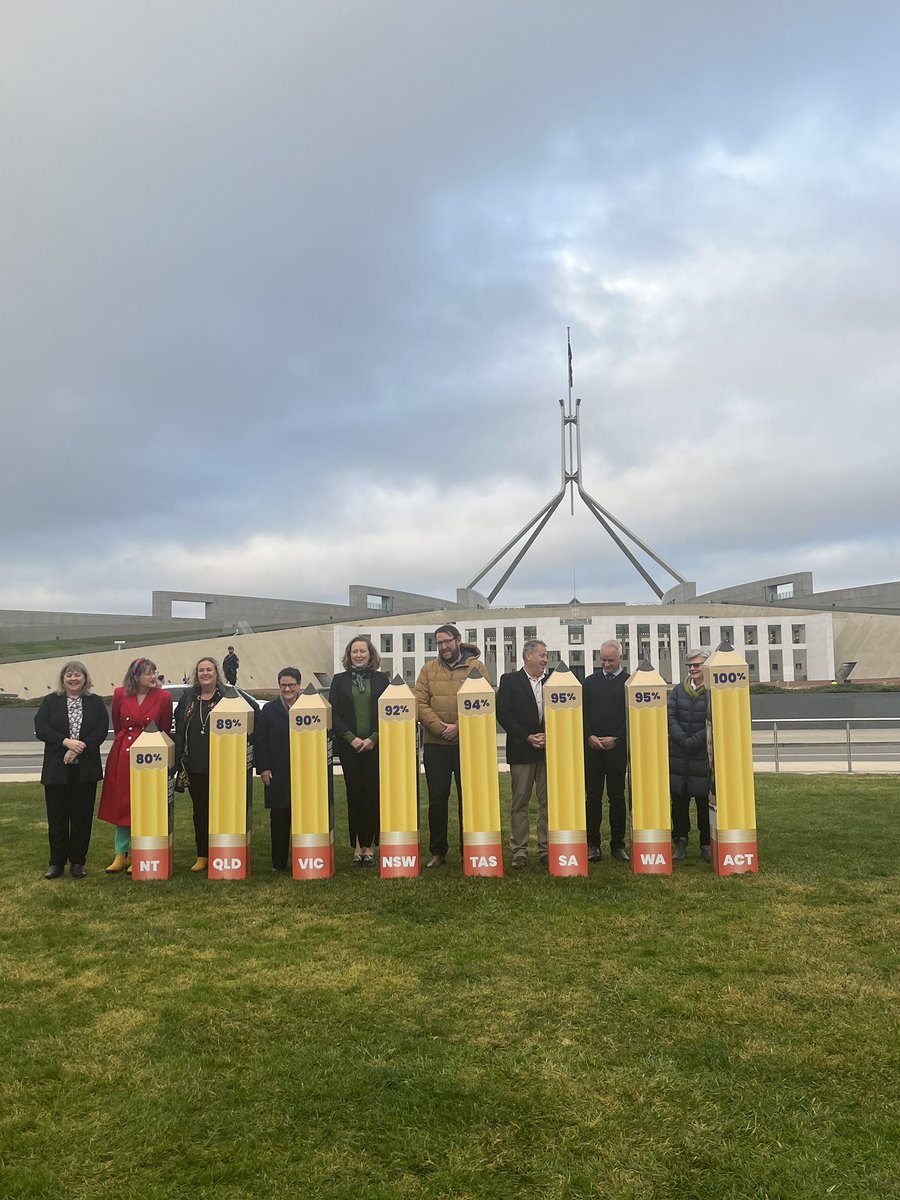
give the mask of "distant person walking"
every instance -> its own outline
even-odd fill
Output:
[[[232,686],[236,686],[239,667],[240,663],[233,644],[227,647],[228,652],[223,660],[222,667],[226,682]]]

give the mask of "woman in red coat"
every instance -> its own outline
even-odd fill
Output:
[[[120,873],[128,867],[131,846],[130,763],[129,748],[146,727],[153,722],[163,733],[170,734],[172,719],[172,699],[169,692],[157,686],[157,666],[147,658],[138,658],[128,667],[122,687],[115,689],[112,705],[114,741],[108,757],[98,816],[116,827],[114,859],[106,869],[106,873]]]

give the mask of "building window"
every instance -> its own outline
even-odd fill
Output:
[[[570,665],[577,666],[583,666],[584,662],[584,650],[572,650],[570,653]]]
[[[410,654],[415,653],[415,634],[403,634],[403,650],[404,654]]]
[[[469,644],[477,644],[477,631],[474,629],[467,629],[465,632],[466,642]]]
[[[793,644],[804,644],[806,640],[805,625],[801,624],[792,626],[792,640]]]
[[[768,625],[768,644],[773,645],[781,645],[781,629],[780,625]]]
[[[722,626],[720,628],[720,640],[727,643],[732,646],[734,645],[734,627]]]
[[[570,646],[579,646],[584,644],[584,625],[570,625],[568,629],[568,641]]]
[[[523,632],[523,640],[537,640],[537,628],[532,626],[525,626]]]
[[[711,632],[710,627],[701,626],[699,630],[699,641],[701,646],[711,646]]]
[[[437,650],[436,639],[436,634],[432,633],[425,633],[424,637],[425,639],[425,652],[434,654]]]
[[[744,644],[747,646],[753,646],[757,645],[757,628],[751,625],[749,626],[744,626]]]
[[[386,635],[382,634],[380,637],[380,649],[382,654],[391,654],[393,649],[393,642],[392,635]]]

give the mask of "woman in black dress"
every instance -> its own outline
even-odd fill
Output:
[[[380,671],[380,656],[369,638],[360,634],[348,643],[343,658],[344,671],[334,676],[329,695],[332,711],[334,745],[342,766],[347,798],[350,845],[354,852],[352,862],[353,867],[374,867],[374,848],[378,844],[380,827],[379,802],[379,774],[377,700],[389,683],[387,674]]]

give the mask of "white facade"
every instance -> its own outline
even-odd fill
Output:
[[[713,650],[725,640],[748,659],[751,681],[766,682],[834,679],[832,614],[771,610],[765,614],[736,606],[714,606],[717,614],[677,611],[670,606],[618,609],[596,606],[558,606],[552,609],[500,609],[471,611],[467,614],[429,614],[429,623],[409,617],[392,622],[374,619],[370,626],[335,625],[334,630],[334,670],[341,670],[342,653],[351,636],[368,633],[383,658],[383,668],[412,686],[426,660],[436,657],[434,629],[447,620],[459,627],[464,641],[476,643],[493,679],[521,665],[521,646],[531,637],[547,643],[551,666],[562,661],[587,676],[599,665],[600,646],[611,638],[623,642],[626,668],[631,671],[646,657],[670,684],[681,680],[681,665],[688,650],[702,647]]]

